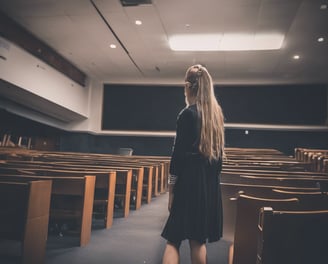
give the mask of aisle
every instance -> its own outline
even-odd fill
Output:
[[[160,264],[162,255],[165,245],[165,240],[159,237],[168,215],[167,206],[168,193],[153,199],[150,205],[144,205],[137,211],[131,211],[127,218],[115,218],[112,228],[108,230],[100,229],[93,229],[92,234],[91,241],[87,246],[82,248],[75,246],[74,241],[66,238],[50,238],[48,244],[46,260],[46,264],[76,264],[101,264],[105,263],[116,264]],[[227,264],[228,243],[224,241],[208,244],[208,254],[209,264],[214,263]],[[189,258],[189,248],[187,242],[183,242],[181,249],[181,264],[190,263]]]

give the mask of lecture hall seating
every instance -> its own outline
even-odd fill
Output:
[[[18,257],[17,263],[32,264],[43,264],[45,261],[45,257],[49,217],[50,199],[52,184],[52,180],[37,180],[33,181],[22,182],[0,181],[0,240],[17,240],[20,244],[20,249],[19,256],[8,256],[11,257]]]

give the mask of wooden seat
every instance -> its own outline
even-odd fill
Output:
[[[328,195],[326,192],[316,191],[309,192],[307,191],[290,190],[282,189],[277,189],[275,188],[272,190],[274,194],[281,198],[289,198],[294,197],[299,199],[299,203],[298,208],[300,210],[328,210]]]
[[[0,180],[7,182],[15,182],[19,183],[23,182],[43,180],[52,180],[51,197],[49,220],[64,219],[75,219],[77,224],[76,233],[79,233],[79,245],[84,246],[88,244],[91,237],[92,217],[95,183],[95,176],[74,177],[56,176],[37,176],[15,175],[4,175],[0,174]]]
[[[328,211],[278,211],[271,208],[262,208],[260,212],[258,231],[258,237],[257,264],[297,264],[320,263],[328,263],[328,252],[327,248],[328,242]]]
[[[282,195],[275,194],[273,191],[274,188],[289,191],[298,191],[317,192],[321,189],[317,187],[302,187],[294,187],[279,185],[262,185],[240,184],[235,184],[221,183],[221,187],[223,210],[223,237],[225,240],[233,242],[234,238],[235,227],[236,215],[236,198],[240,192],[250,196],[261,197],[273,198],[277,198],[281,199]],[[285,196],[285,198],[290,198],[290,196]]]
[[[0,182],[0,239],[5,240],[14,240],[19,241],[21,246],[20,259],[20,263],[32,263],[39,264],[44,263],[45,259],[46,245],[48,230],[50,199],[52,184],[52,180],[36,180],[23,183],[24,182]]]
[[[238,264],[252,264],[256,263],[257,245],[257,227],[260,207],[273,206],[277,208],[282,209],[288,210],[296,207],[298,203],[298,199],[294,198],[286,199],[274,199],[255,197],[245,195],[241,194],[237,199],[237,207],[236,218],[235,233],[233,247],[233,258],[229,260],[229,263]]]

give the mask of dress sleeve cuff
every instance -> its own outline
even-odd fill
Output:
[[[178,176],[174,175],[170,174],[168,179],[168,183],[172,185],[174,185],[176,183],[177,177]]]

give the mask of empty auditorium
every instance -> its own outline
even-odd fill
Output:
[[[280,264],[328,264],[328,0],[30,0],[0,0],[0,264]]]

